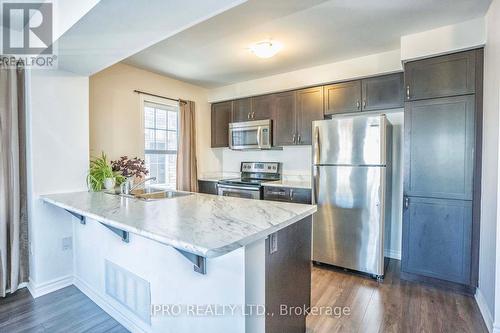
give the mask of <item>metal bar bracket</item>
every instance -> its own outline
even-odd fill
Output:
[[[129,243],[130,238],[129,237],[129,232],[125,231],[115,227],[102,223],[100,223],[114,233],[121,237],[123,242],[128,243]]]
[[[78,219],[79,219],[80,223],[84,225],[85,224],[86,224],[85,216],[79,214],[69,210],[65,209],[66,211]]]
[[[193,263],[195,272],[205,275],[206,273],[206,258],[198,255],[194,254],[175,248],[175,249],[187,259]]]

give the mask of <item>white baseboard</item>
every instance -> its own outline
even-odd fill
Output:
[[[28,282],[27,287],[33,298],[37,298],[44,295],[63,288],[69,286],[73,284],[73,275],[68,275],[58,278],[39,284],[35,283],[32,279],[29,279],[29,284]]]
[[[476,290],[475,297],[476,302],[479,308],[485,323],[489,332],[492,333],[500,333],[500,328],[498,327],[494,328],[494,326],[492,314],[487,304],[481,289],[477,288]]]
[[[74,285],[83,293],[88,297],[102,309],[132,333],[149,333],[151,330],[145,330],[138,319],[137,321],[133,317],[123,313],[120,309],[116,307],[112,304],[104,297],[97,292],[92,289],[86,282],[75,276],[73,280],[74,280]]]
[[[384,252],[384,256],[389,258],[394,259],[401,260],[401,252],[399,251],[391,250],[389,249],[385,249]]]

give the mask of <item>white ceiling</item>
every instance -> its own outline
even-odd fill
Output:
[[[147,0],[135,1],[113,0],[101,0],[57,40],[55,44],[58,55],[58,68],[85,75],[91,75],[144,49],[164,39],[237,5],[247,0]],[[98,2],[86,0],[86,2]]]
[[[398,49],[401,36],[479,17],[485,14],[491,0],[272,0],[251,0],[198,24],[133,55],[124,61],[129,64],[173,77],[209,88],[216,87],[298,69],[390,50]],[[279,40],[284,44],[283,50],[275,57],[268,59],[258,59],[247,48],[250,44],[268,38]]]

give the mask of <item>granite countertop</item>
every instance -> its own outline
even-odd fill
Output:
[[[153,201],[147,201],[99,192],[75,192],[40,196],[43,201],[95,220],[100,222],[174,247],[181,250],[208,258],[220,256],[259,240],[316,212],[316,206],[309,205],[237,198],[195,193],[187,196]]]

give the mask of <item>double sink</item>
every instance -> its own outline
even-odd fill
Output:
[[[132,190],[129,194],[124,194],[117,192],[106,192],[106,193],[128,197],[134,198],[146,201],[153,201],[158,200],[175,198],[187,196],[194,194],[187,192],[182,192],[170,190],[163,190],[155,188],[150,187],[148,188],[136,189]]]

